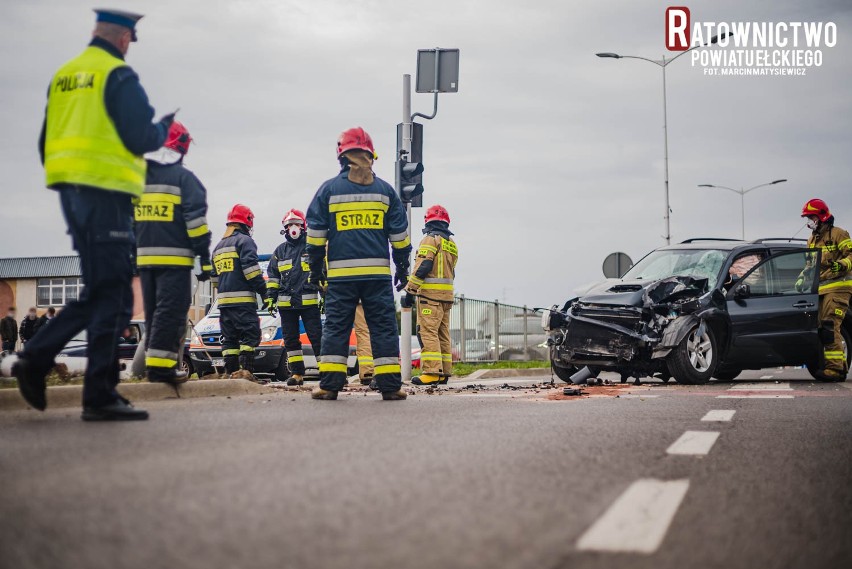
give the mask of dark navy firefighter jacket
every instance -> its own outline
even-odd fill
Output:
[[[213,262],[218,292],[217,296],[219,307],[242,306],[249,305],[256,307],[256,293],[262,298],[266,298],[266,284],[259,263],[256,244],[252,238],[241,228],[237,228],[231,235],[222,239],[215,248],[213,254]]]
[[[338,176],[322,184],[312,201],[307,212],[307,248],[312,272],[322,270],[327,248],[327,281],[344,281],[388,279],[392,277],[388,242],[393,250],[394,263],[408,267],[411,248],[410,239],[407,234],[407,217],[402,203],[392,186],[376,177],[371,185],[358,185],[348,179],[349,166],[345,166]]]
[[[287,237],[283,243],[279,245],[271,257],[267,271],[268,278],[267,289],[270,298],[278,297],[278,307],[282,309],[298,309],[311,306],[317,306],[319,302],[319,291],[318,287],[308,282],[310,270],[306,248],[306,237],[304,233],[294,242]]]

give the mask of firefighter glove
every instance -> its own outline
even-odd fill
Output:
[[[405,288],[408,283],[408,267],[397,266],[396,272],[394,276],[394,284],[397,291],[401,291]]]
[[[830,267],[831,272],[838,273],[842,271],[843,271],[843,265],[839,262],[833,262]]]
[[[411,292],[406,292],[402,297],[400,303],[402,308],[411,308],[414,306],[415,296],[410,293]]]
[[[800,276],[797,280],[795,284],[795,290],[799,292],[805,292],[805,280],[803,276]]]
[[[276,301],[270,297],[265,299],[265,307],[269,314],[273,316],[276,314],[277,308]]]

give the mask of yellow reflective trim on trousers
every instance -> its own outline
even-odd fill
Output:
[[[367,267],[359,267],[341,268],[329,269],[326,276],[330,279],[340,277],[354,276],[385,275],[390,276],[391,274],[390,267],[384,266],[371,266]]]
[[[395,242],[391,242],[392,247],[396,249],[401,249],[409,246],[411,242],[409,237],[406,237],[404,240]]]
[[[239,349],[226,349],[222,350],[222,355],[225,356],[235,355],[239,355],[240,352]]]
[[[308,299],[302,301],[302,305],[305,306],[318,305],[318,300],[316,299]]]
[[[190,267],[194,266],[194,259],[190,258],[174,256],[141,256],[136,259],[138,267],[151,266],[155,265],[160,266],[165,265]]]
[[[374,371],[375,375],[401,373],[401,368],[399,364],[389,364],[385,365],[380,365],[375,367]]]
[[[346,202],[329,204],[329,212],[333,213],[354,210],[379,210],[384,212],[388,212],[389,206],[382,202],[374,201],[365,201],[361,202]]]
[[[195,228],[187,230],[187,233],[190,238],[194,238],[202,236],[209,232],[209,227],[205,224]]]
[[[256,298],[246,296],[247,297],[241,297],[219,298],[218,300],[219,306],[224,305],[245,303],[249,303],[253,304],[256,302]]]
[[[320,362],[319,367],[319,372],[327,372],[331,373],[338,372],[347,373],[347,365],[345,364]]]
[[[307,244],[314,246],[324,246],[327,242],[327,238],[313,237],[307,236]]]
[[[240,345],[240,352],[254,352],[255,348],[251,346],[245,345]]]
[[[177,361],[165,358],[151,357],[146,357],[145,362],[147,367],[173,368],[177,366]]]
[[[290,356],[292,357],[288,357],[288,361],[291,362],[302,362],[304,361],[304,357],[302,356]]]
[[[452,354],[442,354],[442,359],[446,361],[451,361],[452,359]]]
[[[359,363],[370,364],[372,364],[374,360],[373,359],[372,357],[362,356],[358,356],[357,360],[358,359]]]
[[[818,291],[820,294],[826,291],[829,291],[847,289],[852,290],[852,280],[848,281],[840,281],[819,286],[819,290]]]

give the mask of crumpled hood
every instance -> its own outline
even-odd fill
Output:
[[[640,307],[675,301],[685,298],[695,298],[702,295],[707,289],[707,279],[697,279],[687,276],[676,276],[658,280],[633,280],[609,279],[591,289],[578,300],[582,303],[587,304]]]

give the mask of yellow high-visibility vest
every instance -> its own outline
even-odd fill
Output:
[[[144,159],[131,153],[124,145],[106,108],[105,92],[108,75],[116,68],[125,66],[124,61],[97,47],[89,46],[82,54],[63,65],[53,78],[48,99],[45,145],[45,169],[47,186],[53,188],[60,184],[76,184],[126,193],[138,198],[143,192],[145,184],[146,164]]]

